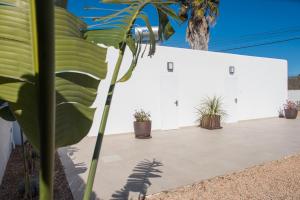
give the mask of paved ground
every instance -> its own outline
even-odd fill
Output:
[[[107,136],[104,139],[102,154],[98,169],[94,186],[94,199],[127,199],[136,198],[145,194],[150,194],[177,187],[193,183],[205,179],[239,170],[271,160],[276,160],[288,155],[300,152],[300,120],[275,119],[267,119],[248,121],[224,125],[224,129],[211,131],[195,127],[183,128],[178,130],[166,131],[155,131],[151,140],[140,140],[134,139],[133,134],[127,134]],[[91,137],[85,139],[77,145],[59,150],[62,162],[66,169],[66,175],[75,199],[80,199],[88,171],[87,169],[91,159],[95,138]]]

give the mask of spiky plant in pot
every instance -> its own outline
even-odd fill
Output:
[[[198,117],[199,124],[200,122],[200,127],[208,129],[218,129],[222,128],[221,125],[221,119],[225,117],[227,114],[225,110],[223,110],[222,99],[221,97],[214,96],[212,97],[207,97],[204,99],[203,99],[201,104],[199,108],[197,108],[199,119]]]

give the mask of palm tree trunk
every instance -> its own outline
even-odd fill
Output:
[[[101,120],[99,132],[97,138],[91,163],[89,173],[85,190],[83,200],[90,200],[90,198],[92,191],[94,181],[97,167],[101,148],[104,134],[110,109],[110,107],[112,99],[114,93],[115,85],[116,84],[119,72],[121,66],[125,51],[126,43],[123,43],[123,44],[119,51],[119,55],[113,74],[110,85],[110,87],[108,92],[106,101]]]
[[[209,32],[209,26],[205,18],[205,17],[198,19],[195,17],[193,17],[189,19],[187,28],[186,33],[186,38],[190,45],[192,49],[203,50],[208,50]]]

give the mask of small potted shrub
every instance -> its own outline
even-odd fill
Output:
[[[134,127],[135,137],[140,139],[144,139],[151,138],[151,121],[150,117],[151,117],[150,113],[146,112],[145,111],[141,109],[142,110],[136,110],[134,114],[135,121],[134,122]]]
[[[200,124],[200,127],[212,130],[213,129],[218,129],[222,128],[221,125],[221,119],[226,116],[226,112],[222,109],[222,102],[220,97],[213,96],[212,98],[208,97],[205,99],[203,101],[200,107],[198,109],[197,107],[199,118],[198,120]]]
[[[285,118],[288,119],[296,119],[297,117],[298,112],[297,108],[297,104],[294,102],[290,100],[288,100],[287,100],[285,105],[284,103],[284,108]]]

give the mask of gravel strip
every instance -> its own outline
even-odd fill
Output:
[[[18,195],[18,186],[24,177],[24,167],[23,163],[22,150],[20,146],[16,146],[16,147],[12,152],[9,159],[4,176],[2,182],[0,186],[0,200],[23,200],[23,198]],[[59,158],[58,154],[56,152],[55,161],[55,169],[54,192],[54,200],[74,200],[66,178],[63,167]],[[37,175],[39,166],[36,166],[36,170],[35,170],[34,174]],[[33,200],[37,200],[38,198],[33,198]]]
[[[262,165],[252,167],[242,171],[223,176],[216,177],[187,186],[178,188],[174,190],[166,191],[156,194],[148,196],[146,199],[151,200],[184,200],[226,200],[284,200],[300,200],[300,154],[287,157],[283,159],[266,163]]]

